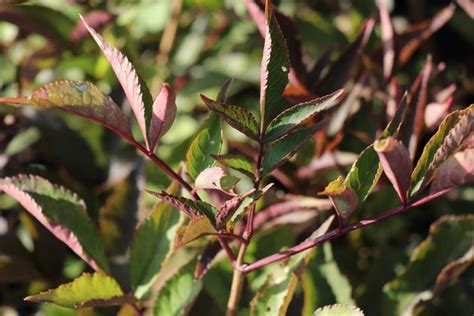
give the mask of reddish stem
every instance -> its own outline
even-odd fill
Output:
[[[334,239],[351,231],[365,227],[379,222],[391,217],[405,212],[414,207],[419,206],[437,198],[442,195],[456,188],[457,187],[452,187],[427,196],[415,201],[410,202],[404,206],[403,205],[392,209],[372,217],[365,219],[359,221],[341,228],[337,228],[330,231],[321,236],[311,240],[307,240],[297,245],[286,250],[269,256],[256,261],[254,263],[247,265],[241,269],[242,273],[246,274],[271,263],[285,259],[303,251],[316,246],[326,241]]]

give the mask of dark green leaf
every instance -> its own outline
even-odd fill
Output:
[[[252,178],[256,177],[255,176],[255,169],[253,165],[253,161],[247,157],[239,154],[226,154],[224,155],[212,155],[213,158],[223,165],[238,171]]]

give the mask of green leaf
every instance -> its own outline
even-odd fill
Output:
[[[430,140],[425,147],[412,174],[411,179],[412,179],[409,194],[411,198],[418,192],[432,179],[434,172],[450,155],[454,153],[459,146],[473,133],[474,129],[474,104],[463,110],[453,112],[446,117],[440,125],[437,131]]]
[[[283,101],[281,95],[285,88],[288,82],[288,76],[290,64],[288,58],[288,52],[282,32],[268,1],[266,1],[265,14],[266,27],[262,61],[261,63],[260,84],[260,113],[264,126],[284,110],[285,103]]]
[[[188,225],[179,227],[176,234],[176,243],[175,248],[181,247],[197,239],[205,236],[218,234],[210,220],[205,216],[200,216],[191,220]]]
[[[364,312],[355,306],[353,306],[338,304],[333,304],[335,305],[331,305],[325,306],[316,310],[313,315],[316,316],[364,316]]]
[[[197,133],[192,140],[186,152],[186,161],[188,172],[194,180],[203,170],[213,166],[215,163],[211,156],[213,154],[219,154],[221,149],[221,125],[220,120],[216,115],[211,115],[203,124],[201,129]]]
[[[339,99],[343,92],[343,90],[341,89],[329,95],[296,105],[282,112],[274,119],[270,123],[266,130],[264,141],[267,142],[278,139],[284,136],[314,117],[319,113],[328,109],[337,104]]]
[[[399,277],[388,283],[384,287],[385,298],[384,303],[384,311],[387,311],[387,315],[401,315],[404,311],[408,312],[421,300],[432,299],[438,277],[454,261],[464,257],[467,253],[472,252],[472,242],[474,239],[474,215],[457,216],[446,215],[430,226],[429,236],[413,251],[410,261],[404,272]]]
[[[272,271],[268,276],[265,284],[258,292],[251,303],[251,315],[255,316],[266,315],[275,315],[282,316],[286,315],[288,307],[294,294],[299,281],[304,270],[314,252],[314,248],[299,253],[290,258],[286,264],[278,267]],[[330,216],[308,239],[313,239],[324,234],[329,228],[335,216]]]
[[[199,293],[202,289],[202,279],[195,280],[193,275],[196,262],[193,259],[192,261],[179,270],[166,284],[160,291],[154,304],[153,315],[157,316],[168,315],[184,315],[188,312]]]
[[[201,99],[210,110],[214,112],[227,122],[230,125],[239,131],[255,140],[259,140],[259,134],[257,121],[251,112],[244,108],[238,106],[230,105],[225,104],[217,101],[212,100],[201,94]]]
[[[382,133],[383,138],[386,138],[392,136],[396,136],[398,133],[402,124],[403,123],[407,112],[408,102],[408,96],[406,91],[399,104],[393,117]]]
[[[155,192],[147,190],[147,192],[151,194],[156,196],[165,202],[174,207],[175,207],[193,219],[199,217],[202,215],[206,216],[214,225],[214,218],[217,211],[213,206],[203,201],[195,201],[184,197],[171,195],[166,192]]]
[[[14,136],[12,140],[10,141],[5,149],[4,154],[8,156],[12,156],[17,154],[21,152],[26,149],[40,139],[40,134],[39,130],[35,127],[31,127],[26,130]]]
[[[125,295],[117,282],[112,277],[102,273],[97,272],[93,274],[84,273],[79,277],[69,283],[63,284],[56,288],[34,295],[26,297],[26,301],[53,303],[62,306],[72,308],[100,306],[121,305],[127,303],[134,302],[133,296]]]
[[[355,191],[359,199],[359,203],[361,203],[365,200],[379,180],[383,170],[379,162],[379,159],[372,144],[365,149],[364,150],[353,164],[345,180],[344,184],[349,188]]]
[[[180,216],[179,211],[173,208],[164,201],[159,201],[154,207],[149,215],[137,229],[135,235],[131,248],[130,261],[130,267],[131,271],[130,280],[135,296],[140,299],[145,295],[153,284],[161,270],[163,264],[170,255],[174,249],[175,235],[177,229]],[[168,188],[168,192],[176,194],[179,188],[177,183],[173,182],[171,186]]]
[[[226,154],[224,155],[212,155],[213,158],[223,165],[238,171],[248,176],[253,179],[255,176],[255,169],[253,165],[253,161],[247,157],[239,154]]]
[[[95,270],[108,270],[108,266],[103,246],[98,233],[93,223],[87,215],[84,202],[78,198],[78,196],[62,187],[51,184],[50,182],[40,177],[19,176],[17,177],[0,179],[0,189],[13,198],[20,204],[48,230],[69,247]]]
[[[106,95],[93,84],[85,81],[57,81],[43,86],[33,92],[30,97],[4,98],[0,98],[0,104],[5,103],[27,105],[35,105],[43,107],[57,108],[98,122],[117,133],[126,139],[132,140],[133,138],[129,122],[121,110],[110,97]]]
[[[274,142],[270,143],[268,148],[268,152],[264,155],[262,164],[263,174],[265,174],[276,168],[288,160],[313,136],[316,131],[320,129],[325,125],[321,122],[316,125],[312,127],[306,128],[301,128],[296,130],[290,134]]]
[[[338,178],[328,184],[325,189],[321,194],[326,195],[330,198],[332,204],[333,204],[338,216],[339,222],[340,227],[342,227],[347,223],[348,219],[355,209],[357,208],[359,201],[358,197],[355,191],[347,187],[342,176],[339,176]]]

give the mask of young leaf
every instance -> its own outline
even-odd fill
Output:
[[[370,145],[360,154],[358,158],[353,164],[346,178],[344,183],[346,187],[350,188],[356,192],[359,199],[359,203],[361,203],[365,200],[379,180],[383,170],[380,165],[379,160],[373,145]]]
[[[179,212],[164,201],[158,201],[148,216],[137,229],[135,235],[131,248],[130,261],[130,282],[134,291],[134,295],[140,299],[146,294],[156,279],[161,268],[164,262],[169,256],[174,248],[174,237],[177,229],[180,216]],[[171,194],[178,194],[178,185],[174,181],[167,191]]]
[[[212,155],[213,158],[223,165],[238,171],[248,176],[253,179],[255,176],[255,169],[252,160],[245,156],[238,154],[227,154],[223,155]]]
[[[333,304],[335,305],[330,305],[319,308],[314,312],[313,316],[364,316],[364,314],[362,310],[354,306],[345,305],[341,304]]]
[[[266,28],[260,77],[260,110],[261,120],[265,126],[275,117],[284,110],[284,104],[281,95],[288,82],[289,63],[288,56],[288,51],[279,25],[273,13],[269,0],[266,0],[265,13]]]
[[[156,192],[145,190],[149,193],[156,196],[170,205],[178,209],[190,217],[195,218],[199,217],[203,215],[213,222],[214,222],[214,217],[217,210],[211,205],[205,202],[201,201],[194,201],[190,199],[184,197],[171,195],[164,191],[160,192]]]
[[[341,89],[329,95],[304,103],[296,105],[280,113],[269,125],[266,130],[264,140],[266,142],[273,141],[286,135],[312,118],[317,115],[317,114],[330,108],[337,104],[339,99],[343,92],[343,90]]]
[[[411,176],[411,183],[409,195],[411,197],[421,190],[432,178],[434,172],[447,158],[454,151],[471,135],[474,129],[474,104],[466,109],[453,112],[444,119],[437,131],[426,145]]]
[[[437,169],[432,183],[430,187],[430,195],[449,188],[454,188],[465,184],[474,183],[474,148],[468,148],[463,151],[458,152],[446,161]]]
[[[203,282],[201,279],[195,280],[193,276],[193,270],[196,262],[193,260],[180,269],[166,284],[160,291],[154,304],[153,315],[186,315],[202,288]]]
[[[251,112],[244,108],[232,105],[229,105],[212,100],[201,94],[201,99],[210,110],[214,112],[226,121],[230,125],[239,131],[255,140],[259,139],[259,134],[257,122],[255,118]]]
[[[217,232],[213,225],[210,221],[206,216],[201,216],[194,218],[190,221],[188,225],[179,227],[176,234],[176,241],[175,248],[181,247],[199,238],[209,235],[213,235],[217,234]]]
[[[212,167],[204,170],[196,177],[194,189],[197,190],[208,190],[206,189],[214,190],[218,190],[226,192],[230,192],[238,182],[240,179],[236,177],[226,175],[223,169],[219,167]]]
[[[357,193],[352,189],[347,187],[342,176],[341,176],[336,179],[328,184],[323,192],[319,193],[329,197],[337,213],[339,221],[339,226],[342,227],[347,223],[348,219],[353,212],[357,207],[359,203],[359,199]]]
[[[403,204],[407,202],[407,193],[410,183],[410,175],[412,171],[412,165],[408,150],[401,142],[389,136],[388,138],[376,141],[374,144],[374,148],[378,156],[383,169],[387,177],[392,184]]]
[[[379,8],[380,21],[381,31],[381,37],[383,44],[384,53],[383,60],[383,74],[385,79],[389,79],[391,75],[394,64],[395,57],[394,40],[394,32],[392,23],[390,18],[389,11],[387,7],[387,3],[383,0],[379,0],[376,2]]]
[[[175,119],[177,110],[176,105],[176,95],[170,84],[164,83],[161,88],[160,93],[154,101],[152,107],[152,114],[150,126],[149,130],[150,146],[150,150],[153,151],[157,144],[159,140],[171,127]]]
[[[287,314],[288,307],[293,297],[300,278],[315,249],[311,249],[299,253],[289,259],[284,267],[279,267],[274,270],[268,275],[266,283],[258,292],[250,304],[251,310],[251,315],[255,316],[266,315],[277,315],[282,316]],[[335,216],[331,216],[312,234],[310,238],[316,238],[326,232],[329,228]]]
[[[452,261],[464,257],[467,253],[472,252],[472,243],[474,227],[474,215],[456,216],[450,216],[448,215],[441,218],[431,225],[428,238],[423,241],[413,252],[407,267],[400,276],[385,285],[383,290],[386,296],[384,301],[383,310],[387,311],[387,315],[399,315],[405,311],[410,314],[410,309],[416,305],[416,301],[420,299],[421,295],[429,298],[433,297],[434,286],[438,276]]]
[[[211,155],[220,153],[221,147],[221,126],[220,119],[214,115],[210,115],[192,140],[186,152],[186,161],[188,172],[194,180],[199,174],[201,172],[207,168],[212,167],[215,163]]]
[[[45,303],[53,303],[62,306],[71,308],[88,307],[103,306],[120,305],[134,302],[133,296],[125,295],[116,280],[110,276],[99,272],[91,274],[89,273],[84,273],[79,277],[69,283],[63,284],[56,288],[34,295],[26,297],[25,300],[29,301]]]
[[[19,176],[17,177],[0,179],[0,189],[13,198],[20,204],[47,229],[60,240],[69,247],[80,257],[94,269],[108,271],[108,266],[103,247],[99,236],[92,222],[87,215],[83,201],[78,198],[75,194],[61,187],[54,185],[42,178],[38,177]]]
[[[262,166],[263,174],[265,174],[276,168],[291,158],[314,134],[318,130],[322,128],[325,124],[325,121],[319,123],[314,126],[307,128],[301,128],[297,129],[288,135],[274,142],[270,143],[269,150],[264,156]]]
[[[81,15],[81,18],[86,28],[92,36],[108,60],[117,78],[121,85],[137,121],[146,143],[148,150],[150,147],[148,132],[150,126],[152,114],[151,96],[146,85],[142,82],[133,66],[126,56],[125,56],[117,49],[105,41],[95,30],[90,27]]]
[[[30,97],[4,98],[0,98],[0,103],[6,103],[28,105],[35,105],[45,107],[58,108],[62,110],[76,114],[98,122],[129,140],[133,139],[129,122],[119,107],[115,104],[111,98],[103,93],[92,83],[83,81],[58,81],[43,86],[36,90]]]
[[[225,227],[227,223],[240,206],[244,200],[256,191],[252,188],[251,190],[243,194],[234,197],[225,202],[219,210],[216,215],[216,226],[218,230]]]
[[[393,117],[382,133],[382,137],[386,137],[395,136],[397,135],[404,120],[406,114],[408,103],[408,96],[407,92],[405,92],[397,108]]]

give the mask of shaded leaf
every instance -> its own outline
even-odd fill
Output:
[[[224,104],[210,99],[203,95],[201,95],[201,99],[206,105],[209,109],[217,114],[233,127],[244,134],[256,140],[260,139],[259,138],[259,134],[257,122],[255,118],[251,112],[244,108],[237,106]]]
[[[265,7],[265,21],[266,25],[265,38],[260,76],[260,110],[261,120],[265,126],[284,109],[284,103],[281,96],[288,82],[289,63],[288,58],[288,52],[284,38],[280,28],[272,10],[269,0],[267,0]]]
[[[364,312],[355,306],[352,306],[340,304],[333,304],[335,305],[330,305],[319,308],[315,311],[313,315],[316,316],[364,316]]]
[[[439,296],[444,289],[449,285],[456,282],[461,274],[470,266],[474,264],[474,247],[471,247],[469,251],[462,257],[458,259],[451,262],[445,266],[437,276],[436,281],[434,292],[436,296]]]
[[[219,154],[221,149],[221,126],[220,119],[214,115],[210,115],[203,124],[201,128],[194,137],[190,143],[186,153],[186,159],[187,169],[191,177],[194,179],[205,169],[213,166],[215,162],[212,158],[212,154]]]
[[[265,132],[264,141],[267,142],[276,140],[286,135],[298,127],[302,125],[307,121],[317,115],[317,114],[330,108],[337,104],[339,99],[343,92],[342,89],[331,94],[311,101],[296,105],[280,113],[275,119],[271,121]]]
[[[133,302],[133,296],[125,295],[117,282],[112,277],[102,273],[97,272],[93,274],[84,273],[79,277],[69,283],[63,284],[56,288],[34,295],[26,297],[25,300],[29,301],[47,303],[53,303],[62,306],[72,308],[102,306],[120,305]]]
[[[384,172],[396,191],[402,203],[407,203],[407,192],[410,185],[410,177],[412,170],[412,165],[408,150],[401,142],[391,137],[390,137],[376,141],[374,144],[374,148],[378,156]]]
[[[202,280],[195,280],[193,276],[193,269],[195,265],[195,261],[193,260],[178,271],[166,284],[160,291],[157,298],[154,303],[153,315],[157,316],[166,315],[186,315],[202,288]]]
[[[203,215],[213,222],[214,222],[214,215],[217,211],[213,206],[203,201],[195,201],[184,197],[172,195],[164,191],[160,192],[156,192],[145,190],[149,193],[156,196],[170,205],[177,208],[185,214],[192,218],[202,217],[200,216]]]
[[[225,103],[227,100],[228,94],[233,81],[233,79],[232,78],[228,78],[222,85],[219,91],[216,101],[220,103]]]
[[[89,12],[83,16],[84,21],[88,24],[91,28],[96,30],[111,22],[115,18],[112,14],[106,11],[96,10],[98,11],[93,11]],[[70,39],[72,42],[77,44],[83,40],[88,34],[85,24],[81,21],[82,22],[77,23],[74,28],[70,34]]]
[[[154,150],[159,140],[171,127],[175,119],[177,109],[175,99],[176,99],[176,95],[170,84],[164,83],[159,94],[154,101],[152,105],[152,110],[151,121],[149,131],[150,146],[150,150]]]
[[[253,161],[247,157],[239,154],[226,154],[224,155],[212,155],[213,158],[223,165],[238,171],[252,178],[256,177],[255,176],[255,169],[253,165]]]
[[[337,213],[340,227],[342,227],[347,223],[348,219],[353,212],[357,207],[359,203],[359,199],[357,193],[346,185],[342,176],[339,176],[338,178],[328,184],[323,192],[319,193],[329,197]]]
[[[0,189],[13,198],[20,204],[47,229],[60,240],[69,247],[95,270],[108,270],[108,266],[103,247],[99,236],[92,222],[86,214],[84,202],[78,198],[75,194],[61,187],[54,185],[42,178],[38,177],[19,176],[12,178],[5,178],[0,180]]]
[[[440,125],[438,130],[428,142],[423,151],[411,176],[411,183],[409,196],[412,197],[428,183],[432,179],[434,172],[470,135],[473,131],[474,127],[474,104],[466,109],[453,112],[446,117]]]
[[[379,180],[383,170],[381,166],[373,145],[370,145],[360,154],[358,158],[353,164],[348,174],[347,175],[344,183],[346,187],[350,188],[356,192],[359,199],[359,203],[362,203],[367,197],[373,189]]]
[[[34,127],[31,127],[26,130],[22,132],[15,135],[11,140],[6,147],[4,151],[4,155],[8,156],[12,156],[17,154],[23,151],[39,140],[40,136],[40,133],[38,129]]]
[[[175,234],[177,229],[180,216],[179,212],[164,201],[157,202],[148,216],[138,227],[131,247],[130,262],[130,281],[136,297],[141,298],[146,294],[153,284],[159,273],[165,260],[169,257],[174,248]],[[179,191],[177,182],[173,182],[168,189],[169,194],[175,194]]]
[[[342,88],[348,79],[353,66],[356,62],[356,60],[361,54],[374,28],[375,22],[374,18],[368,18],[363,24],[355,40],[341,55],[331,66],[327,73],[315,88],[316,95],[325,95],[338,89]]]
[[[0,98],[0,103],[6,103],[28,105],[56,108],[82,116],[98,122],[122,136],[124,138],[130,140],[133,138],[129,122],[119,107],[115,104],[111,98],[100,91],[94,84],[83,81],[58,81],[43,86],[38,89],[28,98],[23,97],[11,98]]]
[[[186,226],[182,226],[178,228],[176,235],[176,239],[175,248],[181,247],[197,239],[205,236],[218,234],[213,225],[207,217],[203,216],[198,216],[200,217],[193,218]]]
[[[146,85],[142,83],[135,69],[126,56],[124,55],[117,49],[108,43],[93,29],[88,25],[85,19],[81,15],[81,18],[86,28],[92,36],[108,60],[117,78],[121,85],[137,121],[148,148],[151,149],[148,132],[150,126],[152,114],[151,101],[151,96]]]
[[[407,110],[408,104],[408,96],[407,92],[405,92],[391,120],[384,130],[382,134],[383,138],[384,137],[396,136],[399,132],[402,124],[403,124]]]
[[[449,188],[454,188],[465,184],[474,183],[474,148],[469,148],[463,151],[458,152],[446,161],[436,170],[433,181],[430,187],[430,195]]]
[[[314,126],[307,128],[303,128],[297,129],[290,134],[274,142],[270,143],[268,152],[264,156],[262,166],[263,174],[267,173],[276,168],[287,161],[313,136],[315,132],[325,126],[325,121],[318,123]]]
[[[258,292],[250,304],[251,310],[251,315],[255,316],[264,315],[277,315],[282,316],[286,315],[288,307],[293,297],[300,278],[315,249],[310,249],[299,253],[290,258],[285,264],[273,270],[268,276],[265,284]],[[326,232],[329,228],[335,216],[331,216],[312,234],[310,238],[316,238]]]
[[[448,215],[441,218],[431,225],[429,235],[413,252],[408,265],[405,270],[399,277],[388,283],[384,287],[385,298],[383,308],[387,315],[399,315],[404,312],[409,313],[420,299],[432,299],[437,277],[440,272],[453,261],[465,256],[471,250],[474,230],[474,215],[458,216],[450,216]]]

